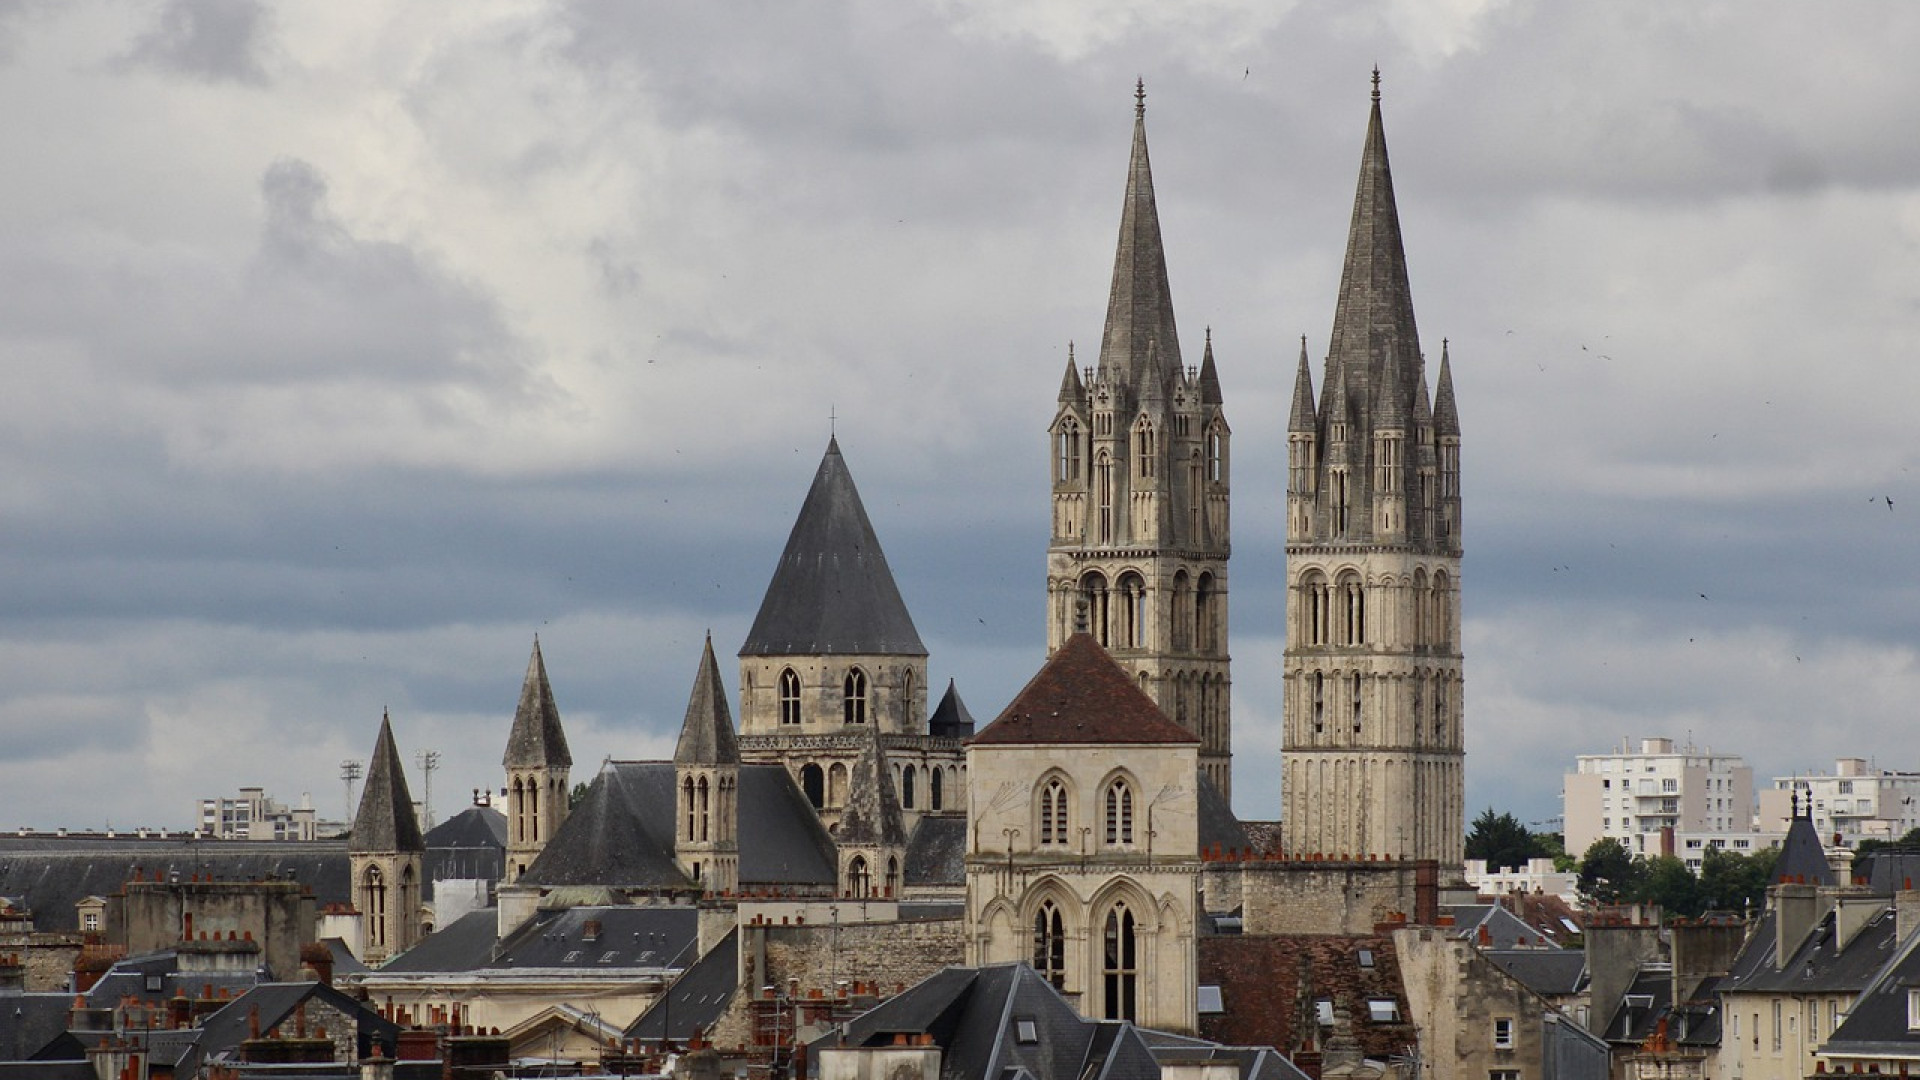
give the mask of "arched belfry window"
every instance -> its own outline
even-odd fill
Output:
[[[681,788],[682,803],[684,808],[684,824],[682,834],[682,840],[691,841],[696,838],[696,799],[694,778],[690,775],[683,778]]]
[[[1138,954],[1138,938],[1135,917],[1124,902],[1117,902],[1107,913],[1102,934],[1103,1016],[1108,1019],[1133,1021],[1137,1018]]]
[[[1082,463],[1082,440],[1080,426],[1074,418],[1068,416],[1060,425],[1057,441],[1056,479],[1060,482],[1076,482],[1081,479]]]
[[[1063,916],[1058,906],[1050,899],[1043,902],[1035,914],[1033,930],[1033,968],[1058,990],[1065,987],[1065,959],[1066,939]]]
[[[868,679],[862,668],[854,667],[849,670],[843,682],[843,705],[844,723],[849,724],[866,724],[868,714]]]
[[[916,805],[916,786],[917,770],[913,764],[907,764],[902,771],[900,792],[901,804],[904,809],[914,809]]]
[[[783,724],[800,724],[801,718],[800,681],[792,668],[785,668],[780,674],[778,684],[779,721]]]
[[[373,945],[383,947],[387,944],[387,888],[384,875],[378,865],[370,865],[363,878],[363,891],[362,906],[367,918],[367,929]]]
[[[1057,776],[1046,781],[1041,788],[1038,812],[1038,827],[1039,843],[1043,846],[1062,846],[1068,843],[1069,818],[1068,813],[1068,793],[1064,782]]]
[[[1109,646],[1109,606],[1107,582],[1104,576],[1097,572],[1088,572],[1081,580],[1079,601],[1084,605],[1085,628],[1103,646]]]
[[[1104,449],[1095,461],[1095,478],[1097,502],[1097,541],[1103,544],[1112,543],[1114,534],[1113,525],[1114,518],[1113,509],[1115,494],[1112,463]]]
[[[1116,646],[1127,649],[1136,649],[1144,647],[1146,611],[1146,596],[1144,582],[1140,575],[1130,572],[1121,577],[1119,583],[1121,599],[1120,623]]]
[[[1136,425],[1134,453],[1138,464],[1137,475],[1143,478],[1151,478],[1156,474],[1154,464],[1156,448],[1155,432],[1152,423],[1143,417]]]
[[[821,766],[816,763],[810,763],[803,766],[800,772],[801,786],[810,804],[816,809],[825,808],[825,774]]]
[[[871,874],[864,856],[856,855],[849,861],[847,875],[847,892],[854,898],[867,898],[871,891]]]
[[[1207,436],[1207,468],[1209,480],[1216,482],[1226,480],[1226,455],[1225,434],[1216,426],[1209,429]]]
[[[696,783],[695,792],[697,804],[697,840],[703,842],[709,840],[711,819],[710,804],[710,790],[708,778],[702,775]]]
[[[1104,794],[1104,837],[1106,845],[1123,846],[1134,844],[1134,794],[1132,786],[1125,778],[1116,778],[1106,786]]]
[[[943,785],[943,769],[936,766],[929,769],[928,778],[930,809],[937,811],[943,809],[943,800],[944,796]]]

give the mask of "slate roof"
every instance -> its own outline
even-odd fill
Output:
[[[629,1025],[624,1034],[628,1039],[685,1041],[697,1031],[711,1029],[737,993],[738,973],[738,931],[734,928],[675,980],[665,996],[655,1002]]]
[[[1764,914],[1720,986],[1721,993],[1858,993],[1893,953],[1895,917],[1890,909],[1875,914],[1848,942],[1835,944],[1836,914],[1829,909],[1792,953],[1785,965],[1775,968],[1777,914],[1770,910]]]
[[[365,1057],[376,1043],[391,1057],[401,1027],[379,1015],[370,1005],[356,1000],[330,986],[315,982],[260,984],[205,1019],[195,1049],[180,1060],[180,1075],[194,1075],[200,1064],[231,1052],[248,1038],[253,1014],[257,1010],[260,1029],[265,1034],[290,1018],[299,1004],[316,999],[356,1019],[356,1045],[359,1057]]]
[[[673,759],[676,764],[738,764],[740,760],[734,728],[729,709],[726,691],[708,634],[690,696]]]
[[[437,929],[414,946],[381,966],[381,973],[416,973],[465,972],[487,966],[491,962],[497,933],[498,909],[489,907],[470,911],[450,925]]]
[[[1920,985],[1920,943],[1920,934],[1911,934],[1894,950],[1847,1011],[1845,1017],[1821,1048],[1822,1056],[1886,1056],[1912,1058],[1920,1054],[1920,1033],[1909,1029],[1908,990]]]
[[[540,912],[499,944],[498,957],[488,966],[497,969],[571,969],[587,972],[616,968],[671,968],[690,963],[697,934],[697,912],[691,905],[624,905],[595,907],[575,907]]]
[[[349,837],[349,850],[362,852],[408,852],[424,850],[424,844],[401,762],[394,740],[389,717],[384,714],[367,774],[366,782]]]
[[[908,843],[904,863],[904,881],[907,886],[963,886],[965,878],[964,865],[967,840],[966,820],[964,814],[923,814],[916,824]]]
[[[61,1038],[66,1034],[73,995],[69,993],[25,993],[5,996],[4,1007],[0,1007],[0,1048],[4,1048],[4,1055],[19,1060],[36,1059],[44,1051],[58,1043],[64,1051],[71,1052],[71,1043]]]
[[[949,685],[929,720],[929,732],[932,736],[942,738],[967,738],[975,733],[975,720],[958,694],[954,681],[950,678]]]
[[[1920,851],[1909,848],[1881,848],[1861,857],[1860,861],[1855,863],[1854,876],[1866,878],[1869,890],[1877,894],[1886,895],[1911,888],[1915,882],[1920,882]]]
[[[1639,969],[1620,1002],[1614,1004],[1614,1010],[1606,1025],[1599,1033],[1607,1042],[1639,1045],[1654,1033],[1659,1020],[1667,1014],[1672,1004],[1672,973],[1669,965],[1645,965]]]
[[[1494,948],[1482,950],[1482,954],[1493,964],[1536,993],[1550,997],[1563,997],[1577,994],[1587,985],[1589,974],[1584,951],[1555,948]]]
[[[831,440],[795,523],[740,656],[802,656],[843,654],[927,656],[835,439]]]
[[[1837,882],[1816,829],[1809,817],[1795,816],[1791,821],[1774,868],[1774,881],[1795,881],[1814,885],[1835,886]]]
[[[138,871],[142,877],[208,875],[220,880],[294,879],[312,888],[319,904],[350,901],[349,865],[345,841],[337,839],[314,841],[235,841],[177,837],[145,839],[134,837],[0,836],[0,895],[19,898],[32,913],[36,931],[77,933],[79,929],[75,903],[90,895],[110,896]]]
[[[610,762],[595,776],[586,793],[521,880],[526,884],[546,887],[588,885],[640,889],[697,889],[674,861],[674,824],[676,809],[676,771],[672,762]],[[837,880],[837,850],[785,767],[780,765],[742,765],[738,773],[737,814],[744,826],[738,830],[741,885],[749,887],[776,885],[833,885]]]
[[[1074,633],[1041,668],[994,721],[969,740],[970,745],[1071,744],[1152,744],[1197,745],[1201,739],[1171,721],[1089,633]]]
[[[1106,316],[1098,362],[1101,373],[1140,395],[1150,389],[1164,392],[1183,369],[1152,178],[1144,120],[1144,88],[1139,89],[1126,186]]]
[[[1199,773],[1197,786],[1198,838],[1203,850],[1216,847],[1226,850],[1239,850],[1252,846],[1249,835],[1232,811],[1229,801],[1205,773]]]
[[[1500,949],[1528,947],[1561,948],[1538,930],[1500,904],[1447,905],[1441,913],[1453,916],[1456,928],[1454,936],[1471,939],[1485,947]],[[1486,942],[1481,942],[1481,931],[1484,927]]]
[[[554,700],[539,643],[536,636],[503,758],[504,768],[568,768],[572,762],[557,706]]]
[[[488,806],[470,806],[461,812],[449,818],[425,833],[424,844],[430,850],[437,849],[490,848],[504,850],[507,838],[506,816]]]

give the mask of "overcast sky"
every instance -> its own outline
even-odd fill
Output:
[[[673,4],[0,0],[0,827],[187,825],[196,799],[251,785],[342,815],[341,761],[367,757],[385,708],[407,759],[434,748],[437,818],[500,780],[500,756],[533,635],[540,636],[581,779],[604,760],[669,754],[707,629],[724,657],[741,642],[836,417],[840,441],[943,686],[950,676],[985,723],[1042,662],[1047,428],[1069,339],[1099,340],[1139,77],[1144,77],[1158,202],[1185,353],[1211,324],[1235,445],[1231,627],[1236,807],[1244,817],[1277,816],[1284,428],[1300,336],[1323,358],[1376,62],[1424,351],[1449,338],[1462,420],[1469,804],[1550,819],[1572,755],[1658,734],[1744,754],[1762,778],[1855,755],[1920,771],[1920,333],[1920,6],[1884,4],[874,0]]]

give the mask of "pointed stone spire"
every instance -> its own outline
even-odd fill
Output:
[[[1383,367],[1372,414],[1375,429],[1406,432],[1411,412],[1411,402],[1409,396],[1403,392],[1400,365],[1390,364]]]
[[[571,757],[558,710],[553,697],[539,642],[536,635],[502,764],[507,770],[570,767]]]
[[[1419,425],[1431,424],[1433,414],[1424,369],[1424,354],[1420,359],[1420,365],[1416,372],[1414,394],[1413,420]],[[1443,356],[1446,348],[1446,340],[1443,338]]]
[[[1125,197],[1099,361],[1101,371],[1138,393],[1150,376],[1164,386],[1182,370],[1172,303],[1156,206],[1144,122],[1144,85],[1139,81],[1136,92],[1136,118]]]
[[[1085,388],[1075,360],[1074,345],[1070,342],[1066,368],[1060,389],[1059,398],[1062,403],[1079,403],[1085,398]]]
[[[1351,425],[1353,417],[1350,407],[1349,388],[1346,367],[1329,365],[1332,369],[1328,377],[1328,384],[1325,388],[1322,403],[1328,425],[1341,424]],[[1355,435],[1349,430],[1347,442],[1353,441]]]
[[[424,848],[423,839],[391,728],[390,717],[384,713],[358,809],[350,833],[350,850],[364,852],[399,852],[418,851]]]
[[[843,846],[879,845],[902,846],[906,841],[906,833],[898,797],[876,726],[869,725],[862,751],[849,776],[847,799],[835,831],[835,840]]]
[[[673,759],[676,765],[738,765],[740,761],[735,732],[729,709],[727,696],[709,634],[706,641]]]
[[[1330,363],[1344,370],[1348,392],[1361,401],[1371,401],[1388,365],[1397,367],[1396,378],[1403,389],[1410,386],[1419,357],[1418,338],[1381,114],[1376,70],[1370,118],[1361,163],[1330,348]]]
[[[1443,436],[1459,436],[1460,430],[1450,370],[1450,361],[1447,344],[1443,339],[1443,350],[1439,374],[1437,378],[1433,410],[1436,433]]]
[[[1201,400],[1204,404],[1218,405],[1223,403],[1223,397],[1215,364],[1211,341],[1211,326],[1206,327],[1205,347],[1199,377]]]
[[[1313,433],[1317,430],[1317,422],[1307,344],[1307,338],[1302,335],[1289,427],[1290,432]]]
[[[740,656],[831,655],[928,655],[905,606],[835,438],[831,438]]]

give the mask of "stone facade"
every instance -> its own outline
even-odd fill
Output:
[[[1239,895],[1245,935],[1320,934],[1367,934],[1380,924],[1403,920],[1432,923],[1438,912],[1437,867],[1435,863],[1328,861],[1302,862],[1249,862],[1229,865],[1239,869]]]
[[[1083,628],[1110,651],[1169,717],[1202,739],[1202,769],[1224,794],[1231,785],[1230,667],[1227,634],[1227,564],[1230,552],[1229,427],[1225,420],[1210,338],[1200,367],[1182,365],[1147,152],[1143,94],[1137,101],[1131,160],[1107,315],[1097,366],[1080,373],[1070,352],[1050,433],[1052,524],[1048,556],[1048,644],[1052,652]]]
[[[226,942],[236,939],[257,946],[257,954],[245,970],[264,963],[275,979],[296,980],[301,974],[300,949],[318,938],[315,899],[307,886],[291,881],[235,882],[189,877],[181,880],[131,881],[106,901],[105,934],[107,942],[135,955],[201,941]]]
[[[1410,1013],[1419,1032],[1425,1076],[1442,1080],[1606,1080],[1610,1060],[1606,1044],[1585,1031],[1546,1000],[1487,960],[1471,943],[1455,937],[1448,928],[1425,926],[1396,930],[1393,936]]]
[[[1283,747],[1284,843],[1288,855],[1435,860],[1457,881],[1464,854],[1464,753],[1460,623],[1461,539],[1458,421],[1445,349],[1431,400],[1414,318],[1382,126],[1377,80],[1341,288],[1317,405],[1303,338],[1289,432],[1286,643]]]

